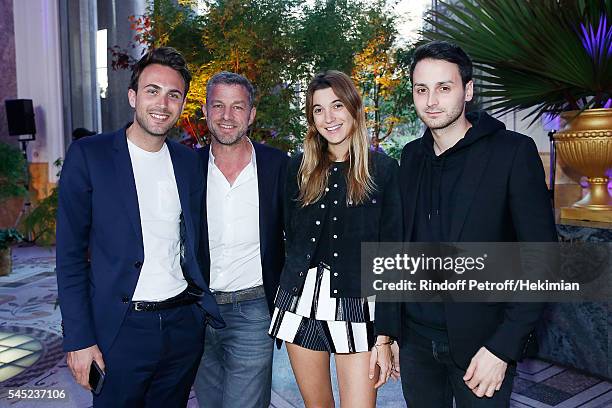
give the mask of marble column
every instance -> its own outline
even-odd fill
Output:
[[[130,23],[128,19],[131,15],[139,16],[145,13],[146,0],[109,0],[102,2],[98,2],[98,13],[99,29],[107,29],[107,39],[109,48],[115,45],[127,49],[133,58],[139,59],[142,54],[142,47],[131,48],[135,32],[130,29]],[[123,126],[133,120],[133,111],[127,100],[127,94],[131,73],[130,69],[112,70],[110,66],[110,56],[109,54],[108,82],[107,97],[101,101],[102,125],[104,131],[112,131]]]
[[[58,0],[29,0],[27,1],[14,1],[13,6],[17,84],[17,98],[33,99],[37,132],[35,141],[28,144],[28,155],[32,172],[37,171],[41,191],[36,191],[40,197],[48,193],[48,184],[57,182],[56,172],[52,162],[64,155],[64,136],[61,83],[59,17]],[[36,183],[37,175],[33,174],[32,181]]]
[[[0,48],[0,82],[2,85],[0,88],[0,141],[17,146],[16,137],[8,137],[8,128],[4,103],[5,99],[15,99],[17,95],[16,68],[15,61],[15,41],[13,15],[13,0],[0,0],[0,9],[3,13],[0,13],[0,44],[3,44]]]
[[[66,144],[70,144],[72,131],[76,128],[86,128],[93,131],[101,131],[101,127],[99,111],[99,98],[96,77],[95,49],[96,45],[97,17],[96,0],[60,0],[60,18],[62,22],[62,57],[64,92],[64,103],[66,107],[65,124]]]

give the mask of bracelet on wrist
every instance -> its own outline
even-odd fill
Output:
[[[385,345],[390,345],[394,344],[395,340],[392,339],[387,342],[382,343],[378,344],[374,344],[374,347],[377,347]]]

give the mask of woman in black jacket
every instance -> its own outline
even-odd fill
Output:
[[[339,71],[328,71],[316,76],[309,85],[306,98],[308,129],[304,143],[304,153],[292,159],[289,166],[285,207],[286,257],[269,334],[286,342],[288,354],[306,407],[334,407],[330,375],[330,353],[335,354],[341,404],[348,407],[375,407],[376,389],[385,383],[392,371],[391,336],[396,337],[399,316],[379,313],[383,304],[375,304],[374,297],[364,297],[361,291],[360,248],[362,242],[401,240],[401,202],[397,179],[398,165],[396,161],[382,154],[370,151],[363,106],[359,93],[349,77]]]

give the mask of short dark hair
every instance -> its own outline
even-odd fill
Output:
[[[184,99],[187,95],[192,77],[184,57],[175,49],[171,47],[160,47],[149,50],[132,68],[132,73],[129,88],[137,92],[139,78],[141,74],[148,65],[157,64],[172,68],[180,74],[184,81],[185,87],[183,97]]]
[[[211,77],[207,83],[206,90],[207,100],[208,102],[208,95],[210,94],[213,87],[219,84],[232,85],[238,85],[243,86],[247,90],[249,99],[249,104],[251,108],[254,102],[255,94],[255,90],[251,82],[245,77],[239,74],[227,71],[223,71],[218,73]]]
[[[432,41],[418,47],[415,51],[410,68],[410,78],[413,82],[413,73],[418,62],[424,59],[430,59],[443,60],[457,65],[462,79],[462,83],[464,87],[472,79],[473,71],[473,67],[471,59],[464,50],[455,44],[445,41]]]

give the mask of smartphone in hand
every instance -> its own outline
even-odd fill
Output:
[[[97,396],[100,392],[104,383],[105,375],[104,373],[98,365],[94,359],[90,367],[89,378],[89,384],[92,389],[92,393]]]

